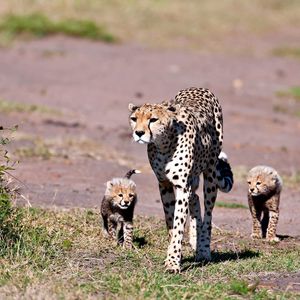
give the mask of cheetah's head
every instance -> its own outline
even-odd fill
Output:
[[[154,142],[159,142],[159,140],[163,138],[167,128],[169,127],[175,115],[177,107],[164,104],[150,104],[146,103],[141,106],[136,106],[132,104],[128,106],[130,113],[130,123],[133,133],[133,137],[134,141],[142,144],[146,144]]]
[[[132,180],[124,178],[115,178],[106,183],[106,188],[105,195],[109,198],[111,199],[113,205],[118,207],[122,209],[126,209],[134,205],[137,199],[136,189],[136,185],[135,184]]]

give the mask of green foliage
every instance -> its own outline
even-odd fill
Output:
[[[287,90],[283,91],[279,91],[275,94],[279,97],[288,98],[292,98],[296,100],[300,100],[300,86],[295,86],[290,88]]]
[[[235,280],[230,283],[230,288],[231,290],[234,294],[245,295],[247,294],[249,290],[248,291],[248,286],[247,282],[239,280]]]
[[[215,204],[216,207],[228,208],[232,209],[236,209],[240,208],[244,209],[248,209],[248,207],[246,205],[238,203],[227,202],[217,201]]]
[[[288,299],[296,294],[283,292],[271,292],[267,295],[264,289],[257,288],[258,281],[249,279],[253,274],[257,275],[276,272],[295,272],[300,268],[299,255],[300,251],[297,241],[284,242],[274,245],[270,245],[264,242],[254,242],[231,233],[223,233],[213,232],[213,258],[211,263],[195,263],[192,251],[185,245],[184,249],[183,272],[177,275],[165,273],[163,263],[166,254],[167,238],[164,221],[154,218],[137,217],[135,221],[134,240],[135,247],[131,250],[125,250],[103,236],[100,229],[99,212],[95,210],[50,211],[38,209],[19,209],[20,217],[18,227],[21,233],[21,238],[11,252],[7,252],[0,256],[0,298],[1,296],[1,285],[9,291],[2,296],[9,295],[13,298],[19,298],[25,293],[29,295],[30,291],[38,291],[41,298],[83,299],[87,298],[130,299],[228,299],[236,295],[257,299],[274,299],[283,295]],[[11,287],[17,287],[12,294]]]
[[[113,42],[116,40],[113,35],[109,33],[103,28],[91,21],[86,20],[68,19],[55,22],[44,15],[39,13],[36,13],[28,15],[7,15],[0,24],[0,31],[6,35],[12,38],[25,34],[30,35],[36,37],[42,37],[46,36],[60,33],[68,36],[79,37],[96,40],[101,40],[107,42]]]

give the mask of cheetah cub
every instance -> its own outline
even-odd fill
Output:
[[[106,183],[106,189],[101,206],[101,214],[103,219],[104,233],[110,237],[115,239],[122,244],[124,248],[132,248],[133,234],[133,217],[135,205],[137,201],[136,184],[129,178],[134,174],[140,173],[140,170],[129,170],[124,178],[114,178]]]
[[[265,238],[269,241],[279,241],[279,239],[276,235],[276,231],[279,215],[279,209],[280,195],[282,188],[282,180],[276,170],[267,166],[256,166],[249,171],[247,181],[249,186],[248,193],[248,202],[253,221],[252,238]]]

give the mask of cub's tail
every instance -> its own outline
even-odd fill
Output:
[[[234,181],[233,179],[233,175],[230,164],[228,163],[228,159],[226,154],[223,152],[221,152],[218,158],[217,169],[217,176],[218,186],[221,191],[227,193],[232,189]]]
[[[131,169],[133,170],[130,170],[126,173],[125,178],[130,179],[133,174],[138,174],[142,172],[140,171],[135,169]]]

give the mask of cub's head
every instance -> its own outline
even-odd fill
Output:
[[[136,186],[134,182],[132,180],[124,178],[115,178],[110,181],[108,181],[106,185],[107,185],[105,193],[105,196],[111,199],[113,205],[118,207],[122,209],[126,209],[130,207],[135,205],[137,198],[136,190]]]
[[[159,140],[159,138],[163,137],[164,133],[171,123],[176,111],[176,107],[164,104],[148,104],[148,103],[141,106],[136,106],[132,104],[128,106],[130,113],[130,123],[133,133],[133,137],[135,141],[142,144],[146,143],[151,143]]]
[[[278,177],[276,171],[271,169],[272,168],[261,166],[260,166],[253,168],[249,173],[247,179],[248,184],[249,192],[252,196],[267,195],[278,188]]]

